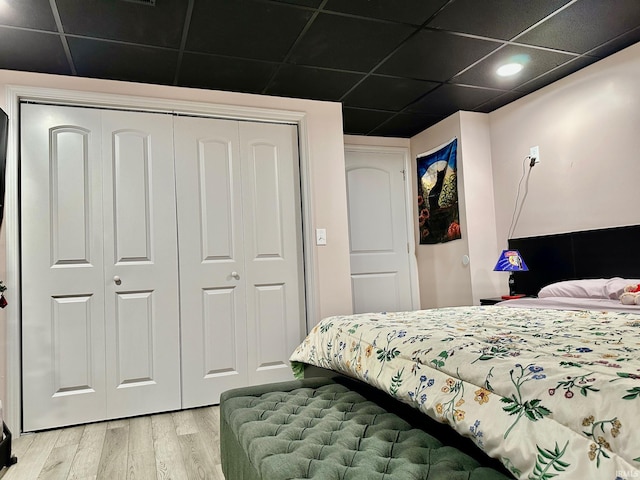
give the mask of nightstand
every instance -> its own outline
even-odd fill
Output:
[[[487,305],[493,305],[499,302],[506,301],[500,297],[493,297],[491,298],[481,298],[480,301],[480,305],[484,306]]]

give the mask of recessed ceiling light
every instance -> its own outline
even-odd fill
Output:
[[[514,75],[521,71],[523,69],[523,65],[520,63],[509,63],[499,67],[496,71],[497,74],[504,77]]]

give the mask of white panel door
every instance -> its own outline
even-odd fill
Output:
[[[104,195],[104,266],[107,368],[107,413],[110,418],[143,414],[180,408],[180,324],[178,300],[177,231],[176,220],[172,116],[168,115],[136,112],[102,111],[102,146]]]
[[[351,151],[347,149],[345,153],[350,243],[350,258],[354,313],[409,310],[413,309],[408,246],[405,182],[404,170],[405,166],[403,154],[394,152]]]
[[[176,176],[179,229],[182,348],[183,408],[218,403],[220,394],[225,390],[247,385],[247,360],[245,284],[242,202],[238,134],[238,122],[233,121],[177,116],[174,120],[176,139]]]
[[[23,427],[26,431],[180,408],[180,359],[175,202],[173,163],[172,123],[171,116],[40,105],[22,105],[22,247]]]
[[[242,164],[243,209],[244,231],[249,383],[256,384],[293,379],[288,359],[305,334],[305,321],[303,295],[301,202],[296,127],[291,125],[281,125],[262,123],[240,122],[240,148]]]
[[[103,243],[102,228],[102,173],[99,167],[101,126],[100,112],[95,110],[36,105],[21,105],[21,185],[22,277],[23,427],[26,431],[104,419],[106,415]]]
[[[30,105],[24,107],[22,130],[23,336],[24,429],[31,430],[217,403],[221,392],[230,388],[293,378],[287,359],[305,334],[301,213],[296,130],[294,126],[180,117],[147,113]]]
[[[296,130],[294,126],[198,118],[178,117],[175,121],[176,143],[176,171],[179,230],[182,348],[183,408],[217,403],[222,392],[230,388],[294,378],[287,359],[303,337],[305,320],[303,297],[301,214]]]

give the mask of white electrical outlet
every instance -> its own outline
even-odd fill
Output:
[[[539,146],[532,146],[534,147],[530,147],[530,157],[533,159],[535,159],[534,162],[536,164],[540,162],[540,159]]]

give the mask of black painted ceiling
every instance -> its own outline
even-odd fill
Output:
[[[344,132],[348,134],[410,137],[458,110],[490,112],[640,40],[640,0],[0,0],[0,69],[8,69],[343,102]],[[501,79],[493,73],[499,64],[516,55],[528,62],[520,75]]]

